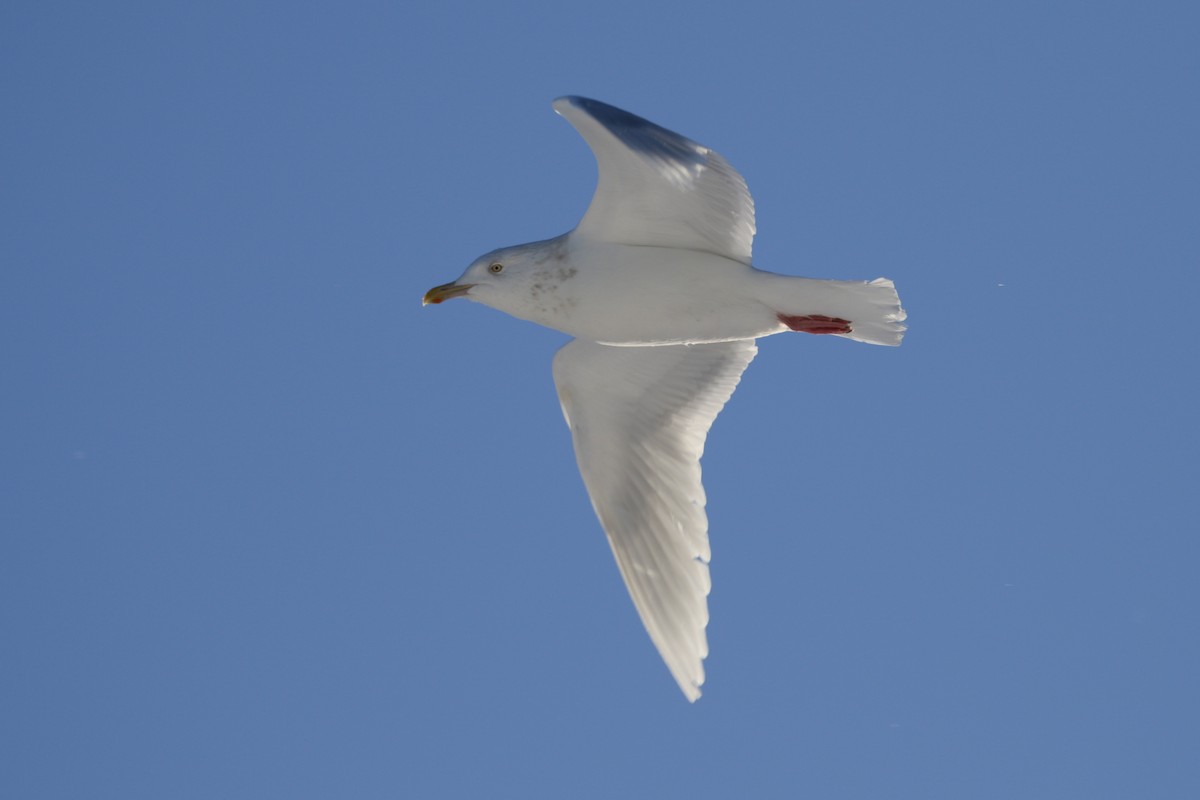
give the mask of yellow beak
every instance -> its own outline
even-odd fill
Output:
[[[459,284],[452,282],[431,288],[424,296],[422,301],[422,305],[439,304],[446,300],[466,295],[468,291],[475,284]]]

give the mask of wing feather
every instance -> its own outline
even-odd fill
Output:
[[[594,153],[599,168],[598,184],[591,203],[575,233],[602,241],[634,245],[664,246],[715,253],[750,265],[755,222],[753,201],[742,176],[717,152],[637,116],[601,102],[580,97],[564,97],[554,101],[554,108],[576,128]]]
[[[758,350],[752,340],[690,346],[614,347],[575,339],[560,350],[553,361],[555,382],[575,448],[579,469],[639,616],[676,682],[690,701],[699,697],[704,678],[703,661],[708,652],[705,630],[708,621],[707,598],[711,585],[708,563],[710,556],[700,462],[708,430]]]

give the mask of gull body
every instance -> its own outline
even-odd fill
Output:
[[[584,482],[642,622],[686,698],[695,701],[704,680],[710,554],[699,463],[710,426],[757,352],[754,339],[790,330],[833,335],[874,344],[899,345],[905,316],[891,280],[833,281],[778,275],[751,266],[754,206],[742,177],[714,151],[629,113],[594,100],[566,96],[554,106],[584,137],[599,162],[599,183],[588,211],[575,230],[552,239],[493,250],[475,260],[458,280],[429,290],[425,304],[463,297],[576,337],[554,357],[554,378]]]
[[[615,345],[691,344],[756,338],[783,328],[767,307],[752,295],[758,285],[747,280],[759,271],[715,254],[669,248],[599,242],[569,234],[547,241],[497,251],[485,256],[469,279],[476,283],[467,297],[518,317],[588,340]],[[491,263],[504,263],[504,271],[494,276],[487,271]]]
[[[652,346],[706,343],[753,339],[793,329],[780,319],[782,305],[791,317],[821,316],[862,321],[841,336],[876,343],[898,343],[904,328],[898,324],[880,325],[876,318],[898,308],[893,285],[884,279],[873,282],[818,280],[765,272],[727,257],[702,251],[601,241],[573,232],[552,239],[494,250],[476,260],[452,287],[471,286],[464,296],[512,315],[587,340],[617,346]],[[884,327],[886,342],[865,338],[870,331],[878,337]]]

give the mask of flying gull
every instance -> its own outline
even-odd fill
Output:
[[[835,281],[781,275],[755,269],[750,262],[755,223],[753,202],[743,177],[716,152],[633,114],[598,101],[572,96],[555,100],[554,109],[575,127],[595,154],[600,177],[591,204],[575,230],[551,239],[494,250],[474,261],[458,280],[428,290],[424,305],[463,297],[574,336],[554,357],[553,375],[583,480],[639,616],[675,681],[690,701],[698,699],[704,678],[710,552],[700,462],[708,430],[756,354],[756,338],[789,331],[838,336],[872,344],[900,345],[905,315],[891,280]]]

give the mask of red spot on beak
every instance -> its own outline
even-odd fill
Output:
[[[792,331],[803,332],[813,334],[843,334],[850,333],[852,329],[850,321],[841,318],[822,315],[804,315],[798,316],[778,313],[777,318]]]

